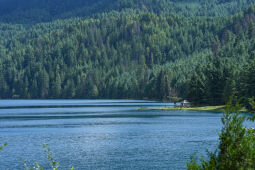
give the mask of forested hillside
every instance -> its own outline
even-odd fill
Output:
[[[0,98],[138,98],[144,98],[164,100],[170,100],[177,97],[186,98],[196,104],[205,104],[216,105],[225,103],[230,95],[250,97],[255,96],[255,10],[254,5],[249,5],[250,1],[241,0],[237,1],[163,1],[151,0],[147,1],[123,0],[109,2],[105,0],[97,1],[76,1],[72,3],[67,0],[53,2],[59,5],[54,6],[52,1],[43,1],[30,3],[30,8],[25,7],[25,3],[18,3],[14,8],[12,4],[17,2],[11,0],[6,7],[0,5],[1,10],[0,17],[0,34],[1,38],[0,45]],[[42,10],[50,12],[46,15],[42,15],[40,10],[37,14],[30,11],[36,10],[35,6]],[[235,13],[248,5],[250,6],[241,12]],[[15,15],[23,11],[26,16]],[[86,18],[71,18],[69,17],[86,16]],[[1,0],[0,4],[8,2]]]

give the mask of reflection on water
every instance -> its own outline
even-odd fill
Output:
[[[43,152],[42,144],[47,143],[50,147],[56,160],[60,162],[61,169],[67,169],[73,166],[77,169],[185,169],[185,162],[189,160],[190,155],[196,152],[198,155],[205,154],[206,149],[213,150],[217,147],[218,139],[217,133],[221,127],[221,113],[217,112],[173,111],[136,111],[141,107],[163,107],[170,104],[148,101],[126,100],[0,100],[0,143],[8,142],[8,145],[1,154],[1,160],[0,169],[23,169],[20,158],[22,157],[30,165],[36,161],[40,161],[42,165],[47,165],[46,158]]]

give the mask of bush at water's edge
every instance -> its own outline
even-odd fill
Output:
[[[223,127],[219,135],[220,143],[216,151],[212,153],[208,153],[209,159],[210,160],[206,160],[202,157],[199,164],[194,156],[191,157],[191,162],[187,163],[187,167],[189,170],[212,169],[255,169],[255,129],[251,128],[245,128],[243,125],[244,121],[246,120],[254,122],[255,116],[251,117],[246,117],[246,115],[241,115],[240,110],[241,106],[239,102],[236,102],[233,106],[232,98],[228,103],[223,116],[222,121]],[[251,106],[255,109],[255,104],[254,99],[250,99]]]

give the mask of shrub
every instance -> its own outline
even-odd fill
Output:
[[[232,98],[228,103],[223,116],[222,121],[223,127],[219,136],[220,142],[217,150],[213,153],[209,153],[209,158],[210,159],[206,160],[202,158],[199,163],[194,157],[195,156],[191,157],[191,161],[187,164],[187,168],[191,170],[206,169],[230,169],[234,170],[245,169],[255,169],[255,129],[251,128],[244,128],[243,124],[245,120],[252,121],[254,122],[255,116],[251,118],[247,118],[246,116],[240,114],[240,110],[241,106],[238,101],[233,106]],[[251,99],[250,102],[255,109],[255,103],[253,99]]]

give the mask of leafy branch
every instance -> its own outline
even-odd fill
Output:
[[[4,143],[4,144],[0,146],[0,150],[3,151],[3,149],[6,145],[7,147],[7,143]]]
[[[50,166],[52,170],[58,170],[59,166],[59,162],[55,161],[55,159],[53,157],[49,147],[47,144],[43,144],[44,152],[46,153],[48,161],[49,161],[49,166]],[[44,170],[44,168],[40,167],[39,162],[36,162],[34,163],[32,168],[29,168],[24,160],[22,158],[23,165],[25,170]],[[74,170],[73,166],[71,169],[72,170]]]

